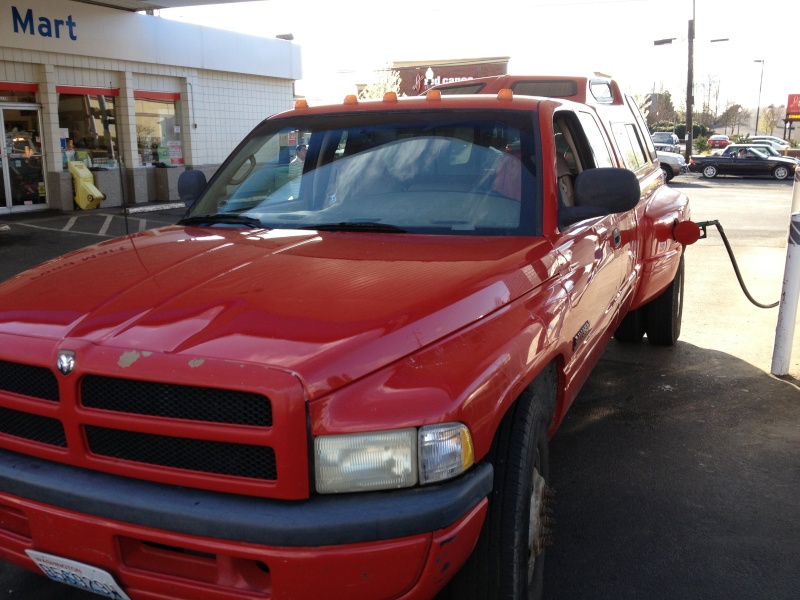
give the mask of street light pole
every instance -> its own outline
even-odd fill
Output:
[[[763,78],[764,65],[765,61],[764,59],[757,59],[753,61],[756,63],[761,63],[761,75],[760,80],[758,101],[757,110],[755,129],[755,134],[758,134],[760,112],[761,90],[762,90]]]
[[[693,17],[688,24],[688,55],[686,113],[686,140],[685,158],[688,161],[692,153],[693,145],[693,72],[693,54],[694,32],[695,19],[694,8],[694,1],[693,3]]]

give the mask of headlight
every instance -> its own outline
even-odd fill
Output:
[[[474,452],[470,433],[465,425],[458,423],[447,423],[449,424],[434,425],[422,427],[419,431],[419,463],[420,483],[424,484],[449,479],[466,471],[474,462]]]
[[[458,423],[449,423],[422,427],[354,434],[320,436],[314,439],[316,489],[318,493],[338,493],[411,487],[419,483],[431,483],[455,477],[468,469],[475,462],[471,437],[465,425]]]

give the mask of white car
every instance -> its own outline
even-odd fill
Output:
[[[772,136],[754,136],[748,139],[750,143],[764,144],[769,145],[776,150],[780,152],[790,147],[790,143],[778,137]]]
[[[669,182],[673,177],[682,173],[686,173],[688,169],[683,155],[678,153],[657,150],[658,159],[666,182]]]

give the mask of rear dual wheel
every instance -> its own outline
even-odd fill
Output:
[[[646,305],[629,312],[624,318],[614,335],[617,340],[624,343],[638,343],[646,333],[651,344],[663,346],[674,346],[680,335],[682,318],[684,287],[684,258],[681,256],[676,274],[673,280],[663,293]]]
[[[681,255],[678,269],[673,280],[664,292],[646,306],[645,319],[645,329],[649,340],[653,345],[668,346],[673,346],[679,338],[681,327],[684,290],[684,259]]]

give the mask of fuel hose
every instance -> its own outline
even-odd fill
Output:
[[[711,225],[715,226],[719,232],[729,256],[738,281],[742,290],[749,301],[757,307],[765,309],[773,308],[779,306],[779,301],[769,304],[762,304],[755,300],[749,292],[744,282],[730,244],[722,226],[719,221],[715,220],[700,222],[696,223],[703,231],[703,238],[707,237],[706,228]]]

